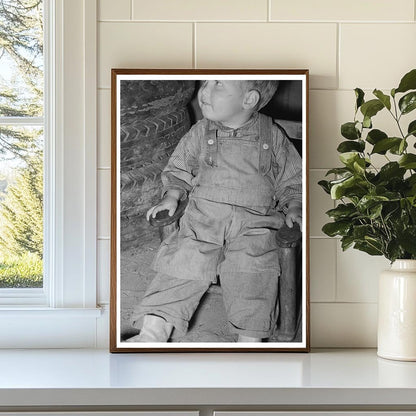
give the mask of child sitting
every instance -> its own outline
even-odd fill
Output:
[[[163,241],[152,264],[157,274],[147,289],[141,304],[133,316],[134,326],[141,328],[140,334],[130,338],[128,342],[167,342],[174,328],[181,333],[186,333],[188,324],[209,286],[220,278],[226,312],[231,332],[238,334],[238,342],[260,342],[272,334],[278,315],[278,281],[280,270],[275,234],[285,221],[289,227],[302,222],[302,162],[296,150],[270,118],[258,112],[272,97],[277,89],[278,81],[205,80],[198,93],[198,100],[204,118],[195,124],[179,143],[162,174],[163,200],[147,212],[147,219],[166,209],[171,217],[174,213],[180,200],[189,197],[189,202],[178,229]]]

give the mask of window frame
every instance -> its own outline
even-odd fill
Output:
[[[97,204],[96,200],[97,178],[96,150],[97,146],[96,121],[96,52],[97,0],[44,0],[45,26],[45,149],[44,173],[45,178],[44,217],[45,254],[44,263],[44,289],[6,289],[0,296],[0,333],[7,333],[0,340],[0,347],[95,347],[97,340],[97,319],[100,315],[100,310],[96,305],[96,262]],[[64,325],[66,337],[59,339],[55,336],[61,332]]]

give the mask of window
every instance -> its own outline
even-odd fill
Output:
[[[44,97],[44,17],[42,0],[0,0],[0,29],[2,41],[0,45],[0,290],[8,288],[43,288],[43,165],[45,124]]]
[[[38,144],[44,147],[44,238],[43,259],[45,280],[42,288],[21,288],[0,290],[0,347],[91,347],[96,346],[99,311],[96,306],[96,102],[96,0],[42,0],[44,15],[44,99],[46,111],[35,116],[23,115],[26,121],[31,116],[30,123],[14,117],[1,121],[16,129],[25,128],[37,133]],[[8,0],[13,4],[21,5],[33,0]],[[0,0],[0,6],[7,0]]]

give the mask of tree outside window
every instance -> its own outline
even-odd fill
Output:
[[[35,288],[43,286],[43,197],[44,97],[43,10],[43,2],[39,0],[0,0],[0,288]]]

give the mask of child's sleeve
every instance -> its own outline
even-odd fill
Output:
[[[162,172],[161,177],[163,185],[162,198],[169,189],[177,189],[183,192],[182,197],[186,196],[188,192],[192,189],[192,179],[196,176],[198,168],[198,156],[200,152],[200,135],[203,128],[202,123],[198,122],[181,139],[171,156],[166,166]]]
[[[274,155],[273,166],[275,173],[275,198],[278,204],[278,208],[284,212],[287,212],[287,206],[291,201],[302,203],[302,159],[294,146],[283,134],[276,126],[273,126],[273,143],[274,147],[273,151]]]

